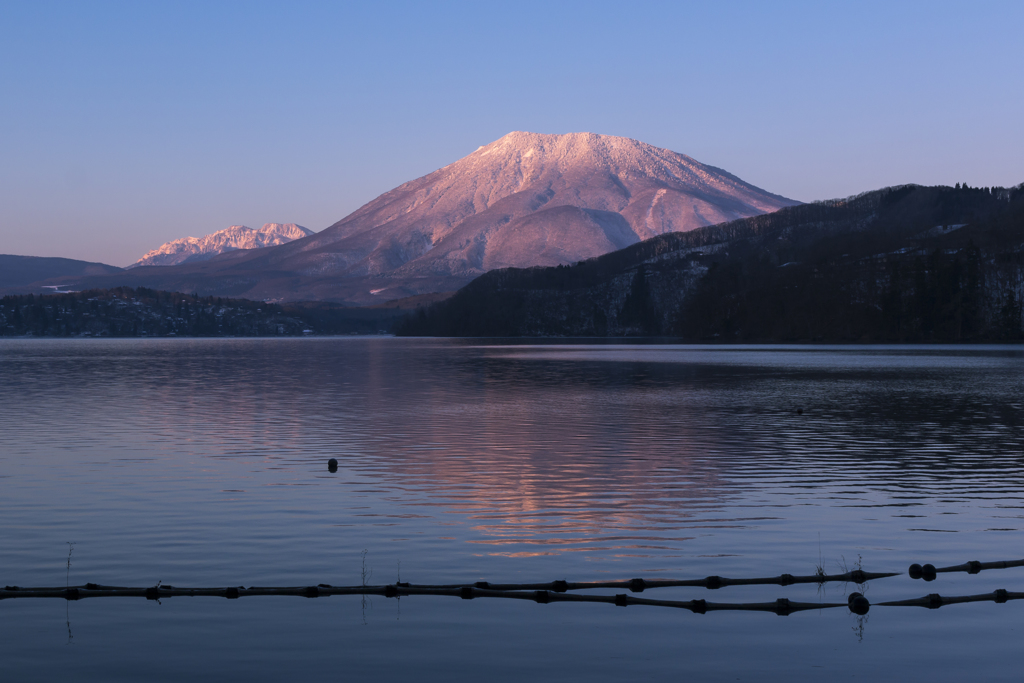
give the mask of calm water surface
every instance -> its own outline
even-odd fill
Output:
[[[279,340],[0,340],[0,585],[169,584],[184,586],[358,584],[365,564],[371,583],[581,580],[811,574],[819,562],[835,574],[860,562],[869,571],[904,571],[911,562],[949,563],[1024,558],[1024,355],[1019,347],[689,347],[634,345],[510,345],[461,341],[355,338]],[[10,600],[0,603],[3,680],[364,680],[837,680],[1019,680],[1024,603],[956,605],[936,610],[874,607],[866,619],[840,609],[791,614],[719,613],[417,596],[395,599],[334,596],[315,600],[288,598],[121,600]],[[901,576],[868,586],[871,601],[1024,589],[1024,568],[942,576],[930,585]],[[643,596],[722,601],[844,601],[852,585],[657,590]],[[341,461],[335,475],[325,469],[331,456]]]

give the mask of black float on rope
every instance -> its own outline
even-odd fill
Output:
[[[862,616],[867,614],[870,608],[870,604],[866,597],[862,594],[858,592],[853,592],[848,597],[848,606],[851,612]]]

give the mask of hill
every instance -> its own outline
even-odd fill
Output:
[[[351,308],[327,302],[301,302],[293,304],[279,304],[136,288],[117,288],[44,295],[10,295],[0,298],[0,336],[66,337],[301,336],[312,334],[372,334],[389,331],[404,309],[396,304],[386,308]]]
[[[1024,294],[1024,185],[1013,189],[907,186],[884,189],[851,198],[786,208],[775,213],[662,236],[569,267],[496,270],[481,277],[449,299],[419,312],[400,327],[399,334],[454,336],[571,336],[666,335],[693,341],[761,342],[964,341],[1016,339],[1021,337],[1021,301]]]
[[[39,291],[40,287],[31,287],[32,283],[65,279],[69,281],[94,276],[110,275],[122,272],[121,268],[100,263],[61,258],[9,255],[0,255],[0,290],[9,291],[26,290]]]

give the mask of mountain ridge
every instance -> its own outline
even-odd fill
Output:
[[[496,270],[484,275],[454,295],[405,321],[402,334],[437,336],[670,336],[692,341],[746,342],[946,342],[1020,339],[1024,293],[1024,185],[1011,188],[926,187],[904,184],[844,199],[817,202],[682,233],[666,234],[569,267]]]
[[[293,223],[286,224],[266,223],[259,229],[253,229],[243,225],[233,225],[228,228],[197,238],[191,236],[170,241],[147,253],[127,268],[145,266],[167,266],[208,259],[227,251],[262,248],[279,245],[314,234],[313,231]]]
[[[53,284],[65,284],[57,280],[76,281],[83,277],[102,276],[120,273],[123,269],[103,263],[56,257],[43,257],[0,254],[0,290],[13,292],[36,293],[40,291],[41,287],[33,287],[33,283],[57,281]]]

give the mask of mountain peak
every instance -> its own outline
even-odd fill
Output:
[[[690,159],[686,156],[658,148],[652,145],[630,138],[586,132],[577,132],[561,134],[544,134],[522,131],[513,131],[491,143],[476,150],[484,155],[492,154],[499,151],[519,151],[524,154],[531,151],[536,154],[567,158],[571,159],[582,154],[591,154],[603,156],[649,154],[656,155],[660,152],[668,152],[673,155]]]
[[[241,225],[235,225],[200,238],[188,237],[171,241],[149,252],[128,268],[153,265],[162,266],[205,260],[224,252],[242,249],[253,249],[284,244],[314,234],[313,231],[293,223],[285,224],[267,223],[257,230]]]
[[[325,276],[416,279],[427,288],[427,278],[459,278],[465,281],[494,268],[554,265],[587,259],[666,232],[681,231],[773,211],[798,203],[757,188],[720,169],[700,163],[688,156],[632,139],[585,132],[552,135],[515,130],[448,165],[383,194],[309,240],[279,252],[275,264],[303,262],[300,271]],[[398,294],[375,286],[373,300],[385,300]]]

